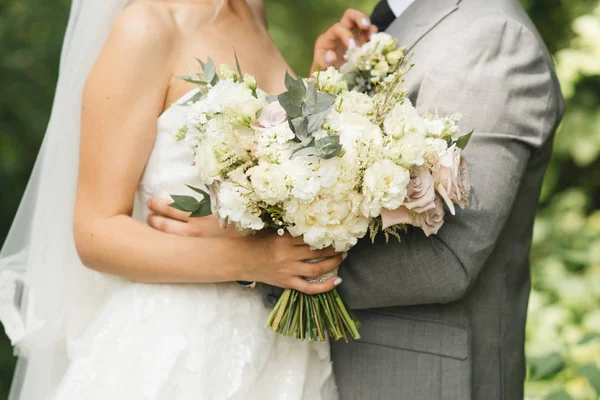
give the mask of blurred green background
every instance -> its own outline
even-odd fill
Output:
[[[527,349],[529,364],[527,399],[566,400],[570,399],[597,400],[600,394],[600,53],[600,0],[522,0],[556,59],[557,69],[568,105],[568,109],[556,140],[554,156],[547,176],[537,220],[532,254],[534,285],[530,306]],[[70,4],[69,0],[1,0],[0,5],[0,200],[0,245],[7,233],[23,192],[48,121],[56,78],[60,50]],[[376,0],[267,0],[270,30],[296,72],[305,75],[311,62],[312,46],[317,35],[338,19],[348,5],[369,12]],[[8,340],[0,332],[0,399],[6,399],[15,362]]]

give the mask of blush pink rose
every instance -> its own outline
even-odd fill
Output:
[[[436,186],[438,192],[448,207],[453,216],[455,213],[454,203],[463,208],[467,206],[470,189],[470,183],[468,169],[466,161],[462,155],[462,150],[454,145],[442,153],[438,162],[433,167],[433,176]]]
[[[410,176],[410,182],[407,188],[407,196],[404,205],[406,208],[416,213],[420,213],[435,208],[435,202],[436,196],[434,179],[429,170],[423,166],[414,167]]]
[[[392,226],[403,224],[409,224],[411,221],[411,213],[406,207],[402,206],[395,210],[381,209],[382,229],[386,229]]]
[[[285,111],[279,102],[275,101],[266,106],[261,112],[257,120],[250,125],[258,131],[275,127],[287,122],[287,116]]]
[[[414,214],[411,221],[411,225],[422,229],[426,236],[428,237],[433,234],[437,234],[437,233],[444,223],[444,216],[445,214],[443,206],[443,202],[440,197],[436,197],[434,204],[435,204],[435,208],[426,211],[422,213]]]

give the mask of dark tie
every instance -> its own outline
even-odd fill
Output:
[[[376,25],[380,32],[385,31],[388,27],[396,18],[387,1],[388,0],[381,0],[375,7],[371,15],[371,22]]]

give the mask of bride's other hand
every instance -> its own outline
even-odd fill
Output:
[[[347,9],[340,21],[331,26],[327,31],[319,36],[315,44],[313,62],[311,72],[314,72],[320,69],[323,70],[331,66],[338,68],[344,63],[344,55],[349,46],[362,45],[370,39],[371,34],[377,32],[377,27],[371,23],[369,17],[365,13],[352,9]]]
[[[153,212],[147,217],[147,221],[150,226],[162,232],[191,237],[214,237],[212,238],[227,237],[232,238],[241,236],[241,234],[234,226],[229,226],[224,228],[220,227],[219,222],[217,217],[213,215],[197,218],[189,218],[190,213],[178,210],[170,206],[171,200],[159,198],[151,198],[147,203],[147,207]]]

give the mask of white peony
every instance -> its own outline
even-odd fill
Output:
[[[364,211],[369,217],[375,217],[380,214],[381,208],[385,208],[389,210],[395,210],[403,204],[407,194],[407,186],[410,181],[410,175],[409,170],[400,166],[389,160],[376,161],[364,172],[363,193],[365,197],[365,201],[363,205]]]
[[[374,112],[374,104],[372,98],[366,94],[359,92],[351,91],[347,91],[340,94],[336,99],[335,109],[341,113],[356,113],[365,116],[371,116]]]
[[[259,161],[258,165],[248,170],[247,174],[250,178],[251,183],[257,198],[269,205],[274,205],[283,202],[289,195],[288,179],[284,169],[279,165],[269,163],[265,161]]]

